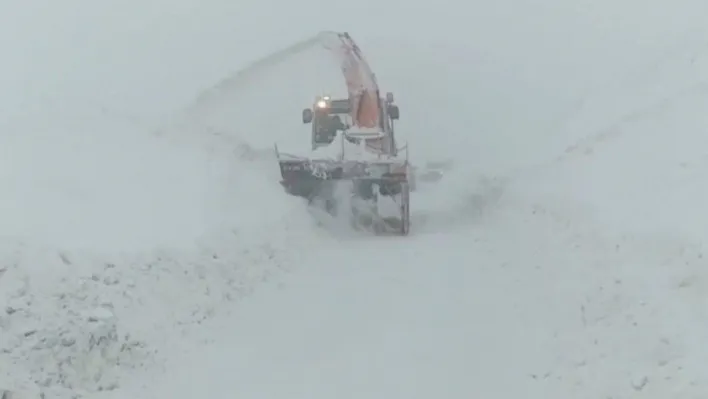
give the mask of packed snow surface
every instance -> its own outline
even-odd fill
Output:
[[[705,244],[708,240],[707,148],[708,56],[705,26],[708,8],[704,1],[497,2],[474,4],[455,1],[409,4],[403,14],[397,2],[250,4],[216,1],[91,2],[72,0],[57,5],[22,2],[6,6],[0,21],[5,40],[0,115],[0,184],[0,389],[20,397],[133,399],[230,398],[656,398],[703,399],[708,396],[708,310]],[[450,159],[453,166],[439,183],[422,185],[412,198],[412,234],[408,237],[374,237],[333,223],[281,191],[273,148],[309,148],[309,126],[300,123],[299,114],[321,91],[340,92],[344,82],[307,23],[297,21],[341,21],[360,45],[385,91],[393,91],[402,112],[397,130],[410,145],[413,163]]]

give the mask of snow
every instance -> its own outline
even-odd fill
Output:
[[[72,0],[59,7],[18,2],[3,13],[4,48],[0,174],[0,313],[0,388],[26,397],[83,398],[428,398],[432,397],[619,398],[704,398],[708,393],[706,266],[706,84],[705,2],[687,0],[671,3],[628,0],[577,3],[505,1],[477,5],[444,0],[431,12],[426,3],[408,4],[404,18],[392,21],[384,15],[401,15],[395,3],[360,4],[353,8],[310,0],[282,10],[216,1],[90,3]],[[444,158],[455,162],[442,181],[413,193],[411,237],[376,237],[334,228],[308,212],[301,200],[282,194],[272,143],[307,148],[308,126],[299,125],[299,113],[320,90],[342,88],[336,65],[311,48],[307,29],[291,23],[293,18],[325,20],[332,16],[367,17],[365,26],[343,27],[357,40],[386,91],[393,91],[403,112],[398,127],[415,163]]]
[[[322,146],[308,152],[301,152],[298,157],[317,160],[331,160],[336,161],[343,160],[352,160],[374,162],[390,161],[397,162],[403,162],[406,158],[399,156],[393,156],[377,153],[365,147],[366,143],[363,140],[359,143],[352,143],[345,138],[345,132],[339,131],[331,144],[326,146]]]
[[[87,122],[90,115],[84,115],[81,124],[73,126],[60,118],[52,119],[45,113],[47,130],[30,128],[1,136],[7,153],[2,159],[2,185],[7,189],[2,199],[2,266],[0,270],[1,347],[0,378],[3,388],[32,392],[40,388],[49,396],[60,397],[65,393],[117,388],[126,370],[157,368],[175,339],[219,310],[219,305],[247,294],[253,285],[282,267],[281,240],[289,235],[273,236],[272,230],[286,231],[307,222],[305,215],[299,215],[299,203],[284,197],[262,177],[238,173],[243,168],[237,160],[162,140],[149,132],[99,116],[95,125]],[[243,186],[266,196],[261,201],[244,203]],[[289,238],[290,243],[301,241],[297,236]]]
[[[210,186],[210,162],[206,156],[185,149],[171,148],[131,126],[108,129],[101,125],[71,127],[62,125],[62,120],[50,121],[45,119],[41,123],[49,125],[41,130],[11,132],[0,137],[5,153],[2,159],[2,183],[7,191],[0,203],[7,214],[1,227],[1,234],[32,238],[71,248],[101,250],[147,248],[164,245],[180,246],[188,244],[205,230],[204,222],[208,209],[204,207],[202,197]],[[96,236],[91,235],[96,231],[106,232]]]

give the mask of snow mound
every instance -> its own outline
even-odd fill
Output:
[[[74,253],[19,244],[14,246],[14,258],[5,258],[3,264],[13,265],[2,269],[0,280],[1,297],[0,338],[0,368],[5,373],[0,380],[9,379],[15,388],[40,389],[45,393],[87,392],[117,388],[134,371],[150,372],[159,367],[167,350],[186,336],[207,333],[199,330],[201,323],[218,313],[224,304],[234,301],[251,292],[254,286],[282,268],[286,259],[297,258],[296,254],[284,252],[284,243],[275,238],[269,243],[262,237],[241,238],[239,233],[231,233],[231,238],[222,236],[220,244],[201,247],[201,251],[170,251],[110,257],[88,256],[82,252]],[[219,243],[219,236],[208,239],[213,243]],[[37,265],[43,270],[31,270]]]
[[[207,229],[208,221],[204,198],[215,178],[207,154],[184,147],[166,145],[139,127],[95,112],[59,109],[37,110],[41,117],[28,115],[26,120],[15,121],[21,125],[0,135],[0,145],[7,152],[0,161],[0,183],[6,189],[0,201],[1,234],[49,242],[68,248],[88,248],[107,251],[138,250],[160,246],[187,246]]]
[[[0,236],[3,240],[0,249],[0,389],[59,398],[115,389],[132,377],[159,372],[165,356],[186,336],[207,340],[209,333],[200,324],[223,310],[223,305],[250,293],[253,287],[298,258],[298,249],[312,246],[313,236],[300,233],[311,223],[299,202],[282,194],[278,185],[258,169],[226,152],[212,152],[191,142],[171,142],[150,134],[147,130],[86,111],[46,113],[44,118],[27,118],[21,128],[0,136],[1,147],[13,150],[0,160],[0,181],[7,190],[0,202]]]
[[[3,253],[14,252],[13,258],[3,258],[3,264],[12,264],[0,270],[0,285],[3,294],[0,298],[0,307],[3,313],[0,317],[0,351],[5,355],[0,359],[4,375],[0,373],[0,383],[7,379],[14,381],[11,388],[23,391],[40,389],[43,393],[60,394],[55,388],[99,390],[112,389],[118,386],[120,374],[127,369],[138,367],[152,355],[143,341],[133,338],[119,327],[115,311],[116,302],[111,287],[121,283],[110,270],[88,276],[78,276],[71,270],[77,268],[70,256],[65,253],[18,244],[3,249]],[[26,269],[28,265],[37,264],[50,275],[34,274]],[[106,269],[116,268],[115,264],[105,264]]]

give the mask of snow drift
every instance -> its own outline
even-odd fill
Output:
[[[162,140],[143,129],[106,116],[64,107],[51,114],[46,109],[36,127],[28,123],[0,138],[3,148],[11,149],[2,160],[0,181],[6,189],[2,199],[3,223],[1,227],[3,263],[0,269],[2,344],[3,355],[0,359],[3,387],[22,390],[45,389],[46,394],[59,395],[58,388],[71,392],[117,388],[126,369],[155,367],[173,340],[220,309],[220,305],[248,293],[254,284],[282,266],[284,245],[308,236],[290,236],[290,226],[306,228],[308,221],[300,213],[299,204],[283,197],[264,175],[240,173],[245,167],[237,158],[212,155],[202,148],[182,146]],[[257,205],[240,188],[247,187],[265,197]],[[297,255],[290,252],[286,258],[292,261]]]

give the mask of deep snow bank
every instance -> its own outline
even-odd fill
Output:
[[[197,121],[189,132],[194,139],[171,142],[152,133],[164,124],[164,117],[190,102],[203,89],[246,62],[292,39],[267,32],[255,45],[249,32],[267,25],[252,18],[237,18],[243,11],[229,2],[162,4],[155,2],[94,3],[76,0],[55,7],[50,4],[18,4],[4,10],[0,25],[5,40],[0,115],[2,157],[0,161],[0,181],[5,189],[0,203],[0,310],[0,389],[32,392],[43,391],[48,397],[76,396],[91,390],[115,388],[132,375],[129,371],[138,367],[146,374],[159,370],[161,359],[185,334],[206,339],[197,325],[220,311],[221,305],[248,292],[258,282],[283,266],[282,259],[297,263],[298,255],[288,245],[307,247],[309,235],[300,234],[311,222],[300,212],[300,203],[282,196],[276,182],[234,157],[233,151],[211,151],[232,145],[230,140],[200,140],[209,130]],[[233,51],[224,51],[224,38],[228,38]]]
[[[166,351],[189,332],[199,335],[192,327],[221,310],[220,305],[248,293],[252,286],[283,266],[282,259],[297,260],[297,253],[287,249],[289,245],[300,242],[291,227],[306,228],[308,222],[300,212],[300,204],[280,195],[279,189],[259,172],[243,173],[249,167],[232,156],[218,156],[198,146],[189,147],[171,144],[134,125],[88,110],[66,107],[44,111],[41,119],[30,120],[0,138],[6,152],[2,159],[0,182],[6,190],[1,201],[2,266],[0,270],[1,345],[0,384],[3,388],[29,392],[41,389],[51,397],[60,397],[61,393],[116,388],[132,368],[155,371]]]
[[[210,209],[204,203],[217,178],[207,155],[187,148],[169,147],[149,135],[148,130],[102,114],[100,109],[80,111],[60,107],[32,115],[36,119],[24,121],[2,135],[0,142],[4,151],[1,179],[6,191],[0,203],[3,214],[2,234],[45,241],[71,249],[114,250],[130,250],[189,244],[207,229]]]

